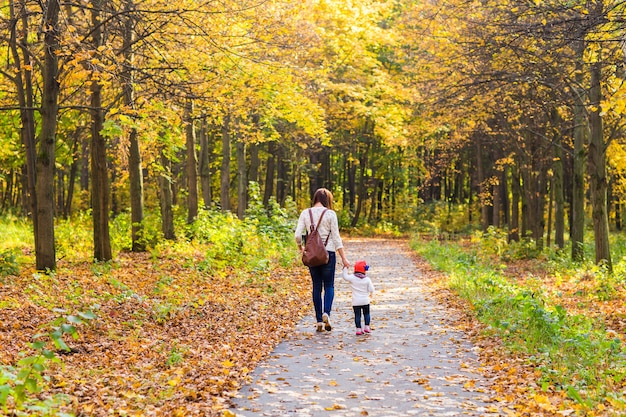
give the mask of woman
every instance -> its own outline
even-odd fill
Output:
[[[332,209],[333,199],[332,193],[323,187],[314,192],[312,207],[303,211],[300,215],[295,233],[295,240],[302,252],[302,236],[310,230],[311,223],[310,210],[313,218],[314,227],[324,212],[318,231],[323,242],[326,242],[326,249],[329,254],[329,260],[327,264],[309,268],[312,281],[312,296],[315,312],[318,332],[325,330],[329,331],[333,328],[330,323],[330,316],[334,295],[334,284],[336,261],[336,252],[340,256],[344,267],[351,266],[344,254],[342,241],[340,237],[337,216]]]

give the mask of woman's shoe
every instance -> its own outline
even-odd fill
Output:
[[[322,332],[324,331],[323,327],[323,323],[322,322],[318,322],[320,323],[317,323],[316,327],[316,331],[318,332]]]

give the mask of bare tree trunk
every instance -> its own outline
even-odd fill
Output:
[[[360,161],[360,179],[358,187],[358,199],[355,212],[351,223],[351,227],[356,227],[358,223],[360,216],[362,210],[364,205],[367,198],[367,185],[368,179],[366,176],[366,168],[368,163],[369,143],[361,156]]]
[[[354,213],[356,209],[357,183],[356,182],[357,166],[354,160],[350,160],[347,162],[348,166],[348,173],[347,171],[348,176],[347,178],[348,186],[347,188],[349,196],[348,200],[349,202],[348,206],[350,211]]]
[[[36,212],[39,238],[36,243],[36,266],[38,270],[49,269],[53,271],[56,267],[56,258],[54,234],[54,185],[56,136],[58,108],[59,83],[57,79],[59,68],[58,56],[59,44],[58,22],[60,5],[58,1],[51,0],[46,3],[45,21],[42,26],[45,32],[44,41],[45,57],[44,61],[41,115],[41,129],[39,137],[39,148],[37,153],[36,170],[36,194],[37,208]]]
[[[309,185],[308,189],[309,193],[309,196],[313,196],[316,190],[322,187],[323,182],[319,170],[319,166],[321,165],[319,157],[320,157],[319,152],[315,151],[309,152],[308,164],[310,168],[308,172],[309,181]]]
[[[16,8],[15,1],[9,1],[9,10],[10,18],[13,23],[10,28],[10,50],[17,74],[13,80],[15,84],[20,108],[21,130],[21,139],[26,151],[25,175],[26,181],[23,188],[24,198],[24,211],[32,217],[34,233],[35,247],[39,245],[38,240],[40,239],[37,213],[38,209],[36,187],[36,164],[37,154],[35,136],[35,120],[33,99],[34,95],[32,79],[32,72],[33,64],[28,50],[29,36],[29,17],[24,0],[18,2],[19,12]],[[21,21],[21,37],[18,41],[18,21]]]
[[[197,219],[199,202],[198,201],[198,185],[197,160],[195,147],[196,145],[196,134],[194,125],[193,114],[194,107],[192,99],[188,97],[186,104],[185,111],[186,133],[186,161],[187,183],[188,192],[187,205],[188,211],[187,222],[192,223]]]
[[[547,208],[548,213],[547,225],[546,242],[546,246],[549,248],[551,245],[552,222],[553,216],[554,194],[554,185],[555,181],[553,176],[550,182],[549,198]]]
[[[520,239],[519,227],[520,211],[520,205],[521,187],[520,182],[519,169],[517,166],[513,166],[511,174],[511,215],[509,225],[509,241],[519,241]]]
[[[488,206],[486,200],[486,196],[488,192],[485,181],[484,171],[483,164],[483,159],[482,142],[478,136],[476,140],[477,158],[476,162],[477,164],[477,172],[479,187],[479,199],[481,207],[481,227],[484,233],[486,231],[489,225],[488,213],[489,215]]]
[[[143,186],[143,177],[141,156],[137,129],[132,127],[129,133],[129,185],[131,209],[131,223],[132,251],[139,252],[146,250],[145,242],[142,238],[143,230],[144,209]],[[135,116],[134,65],[134,52],[133,48],[135,40],[135,31],[133,17],[129,12],[126,17],[124,36],[124,55],[125,59],[122,80],[123,78],[124,103],[129,112],[131,112],[133,117]],[[125,4],[126,13],[135,9],[133,0],[127,0]]]
[[[563,154],[560,141],[559,142],[556,151],[556,157],[554,163],[553,170],[554,174],[553,181],[555,208],[555,244],[559,249],[563,249],[564,245],[565,213],[564,207],[565,207],[564,197],[563,174]]]
[[[238,189],[237,210],[238,219],[243,219],[245,215],[245,211],[247,206],[247,182],[246,159],[246,145],[241,139],[236,142],[237,166]]]
[[[277,147],[277,157],[276,190],[276,198],[278,203],[282,205],[284,202],[287,195],[288,182],[287,173],[287,164],[285,154],[285,149],[283,145],[279,143]]]
[[[275,158],[276,148],[276,143],[273,141],[268,143],[268,156],[266,169],[265,184],[264,191],[263,204],[266,208],[273,193],[274,187],[274,180],[276,160]]]
[[[540,167],[533,167],[533,163],[528,163],[522,174],[523,189],[523,193],[527,201],[526,211],[522,214],[526,219],[527,227],[530,232],[532,237],[535,241],[536,248],[540,250],[544,247],[544,238],[545,222],[544,217],[545,211],[547,187],[545,177],[547,173]]]
[[[376,179],[372,182],[374,182],[373,190],[370,197],[370,208],[368,218],[368,224],[375,224],[378,216],[378,203],[380,198],[382,198],[383,186],[383,181],[380,179]]]
[[[92,196],[92,204],[94,228],[94,259],[98,261],[107,261],[112,259],[112,255],[109,228],[109,185],[107,171],[107,160],[105,139],[101,134],[104,119],[101,96],[102,92],[102,85],[94,79],[91,86],[92,141],[91,146]],[[91,18],[93,27],[92,39],[94,50],[103,45],[102,23],[100,18],[104,0],[94,0]]]
[[[66,167],[62,167],[56,170],[56,185],[55,189],[56,195],[56,199],[55,214],[63,211],[64,202],[66,189],[65,182],[65,178],[67,175],[65,168]]]
[[[249,181],[259,183],[259,169],[260,165],[259,154],[259,145],[256,143],[250,143],[248,147],[250,158],[250,165],[248,171],[248,177]]]
[[[614,186],[613,182],[610,186],[610,193],[609,201],[614,201],[615,221],[615,226],[617,231],[620,232],[622,231],[622,220],[620,195],[614,192]]]
[[[165,153],[161,148],[160,155],[163,171],[160,176],[159,181],[160,193],[161,227],[165,239],[170,240],[175,240],[174,220],[173,209],[173,195],[171,183],[172,179],[171,162]]]
[[[78,163],[79,159],[78,152],[78,148],[81,141],[82,129],[76,129],[74,132],[74,141],[72,147],[72,162],[69,175],[68,184],[68,190],[67,194],[66,199],[63,205],[63,217],[67,219],[71,212],[72,203],[73,199],[74,191],[76,181],[76,177],[78,172]]]
[[[231,211],[230,196],[230,164],[231,150],[230,127],[230,115],[227,115],[224,119],[222,129],[222,160],[220,176],[221,205],[222,211]]]
[[[535,204],[534,210],[535,226],[533,230],[533,236],[535,239],[537,249],[542,250],[544,246],[545,218],[544,216],[547,202],[548,185],[547,170],[541,167],[536,180],[537,184]]]
[[[90,156],[91,152],[90,145],[91,144],[88,135],[81,142],[80,170],[80,189],[83,191],[89,191],[90,179]]]
[[[493,192],[493,205],[492,222],[495,227],[498,228],[501,226],[501,218],[500,218],[502,202],[501,185],[501,181],[502,181],[500,172],[496,172],[494,176],[496,181],[492,184]]]
[[[577,65],[578,69],[576,77],[577,86],[572,89],[575,93],[573,110],[574,114],[574,147],[572,185],[573,189],[572,192],[571,223],[570,238],[572,246],[572,260],[579,262],[584,261],[584,249],[583,245],[584,229],[584,225],[585,181],[584,177],[585,165],[585,152],[584,145],[588,135],[588,126],[585,103],[586,99],[584,90],[579,87],[583,82],[582,64],[584,47],[584,41],[579,41],[577,48],[577,56],[581,63]]]
[[[201,119],[200,138],[199,173],[204,207],[208,209],[211,205],[212,196],[211,189],[211,181],[210,158],[209,139],[208,124],[205,114]]]
[[[606,169],[606,148],[603,135],[603,127],[600,104],[602,99],[601,86],[601,62],[591,64],[591,78],[590,101],[592,108],[589,113],[590,131],[588,162],[588,168],[590,183],[592,210],[592,217],[594,230],[596,263],[604,263],[611,272],[612,265],[609,242],[609,234],[607,204],[607,189],[608,185]]]

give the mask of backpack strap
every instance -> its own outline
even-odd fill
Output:
[[[313,231],[314,230],[318,230],[320,224],[324,215],[328,209],[326,208],[322,213],[317,223],[317,227],[316,225],[314,229],[313,222],[312,210],[310,207],[308,210],[311,222],[311,226],[310,227],[312,233]],[[324,243],[325,247],[330,237],[330,233],[329,233]]]

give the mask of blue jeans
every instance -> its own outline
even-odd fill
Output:
[[[329,261],[327,264],[315,267],[310,267],[309,269],[312,280],[312,297],[315,311],[316,319],[318,323],[322,322],[322,314],[325,313],[330,314],[334,297],[334,284],[336,260],[335,252],[329,251]],[[323,301],[322,298],[322,290],[323,292]]]
[[[370,313],[370,306],[368,303],[367,305],[359,306],[353,306],[353,310],[355,315],[355,324],[357,328],[361,328],[361,314],[362,312],[364,319],[366,327],[367,326],[369,326],[371,318]]]

